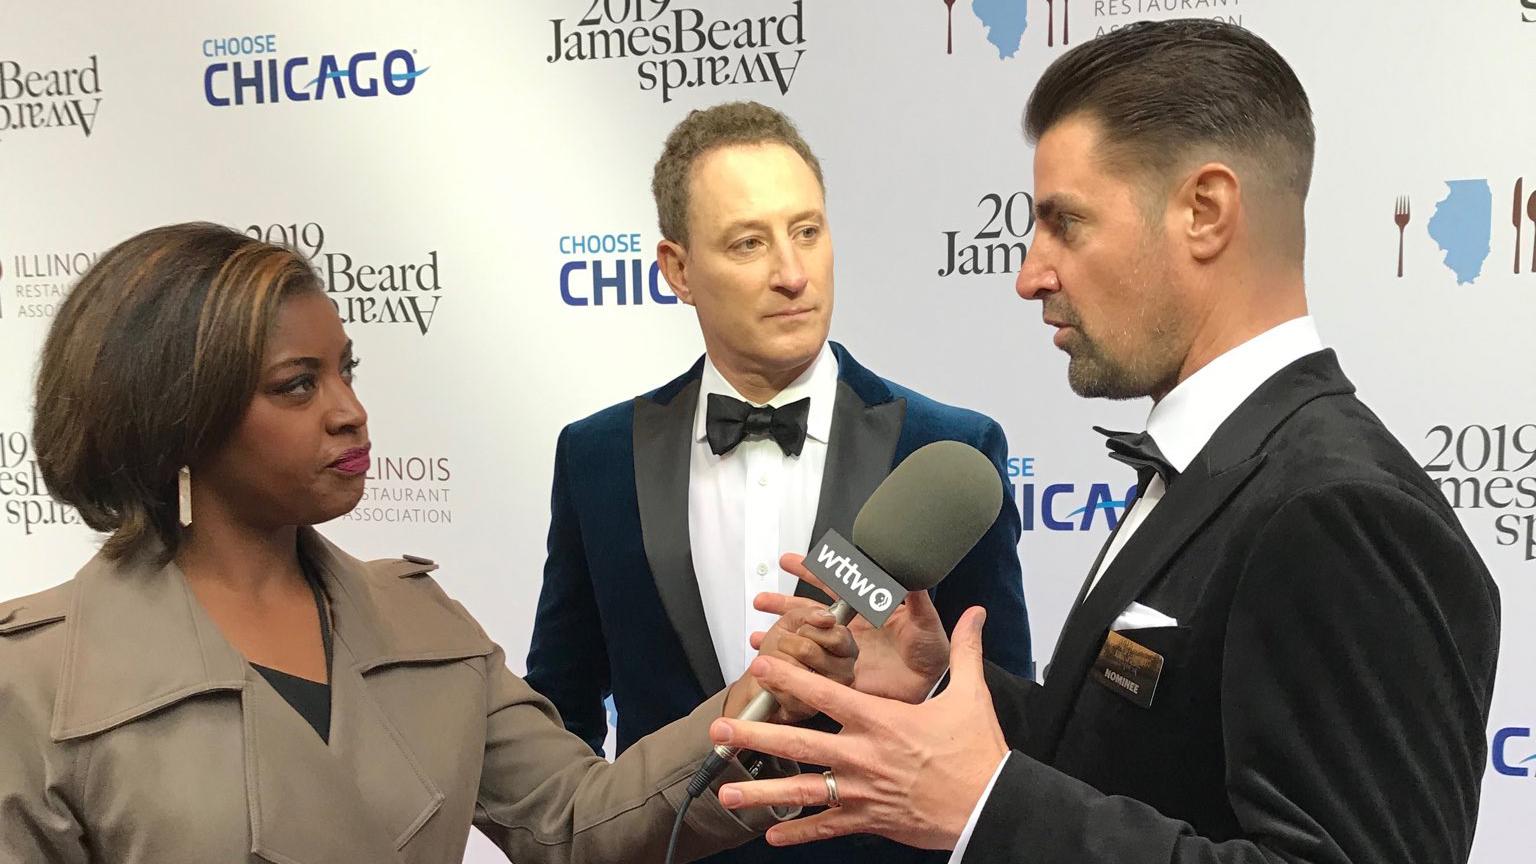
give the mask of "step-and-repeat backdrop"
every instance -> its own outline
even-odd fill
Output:
[[[1295,65],[1315,104],[1319,134],[1308,274],[1313,313],[1363,395],[1440,483],[1497,577],[1505,603],[1503,649],[1475,862],[1491,864],[1529,860],[1529,820],[1536,804],[1536,381],[1536,0],[1351,0],[492,0],[213,4],[0,0],[0,562],[0,596],[22,594],[69,578],[98,540],[42,488],[30,443],[30,390],[41,340],[70,285],[104,248],[145,227],[199,218],[296,245],[312,257],[365,360],[358,384],[370,412],[376,463],[363,505],[323,530],[360,556],[422,554],[521,666],[540,582],[554,442],[561,425],[670,379],[702,352],[694,316],[657,276],[649,174],[665,134],[692,107],[755,98],[790,113],[825,165],[840,290],[832,335],[878,372],[943,400],[987,412],[1006,428],[1036,652],[1047,655],[1082,576],[1133,482],[1089,426],[1139,428],[1149,405],[1076,399],[1037,308],[1014,295],[1012,277],[1032,240],[1031,153],[1019,134],[1021,108],[1037,75],[1063,49],[1138,20],[1218,16],[1262,33]],[[472,860],[499,858],[477,844]]]

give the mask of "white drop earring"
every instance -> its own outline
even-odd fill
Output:
[[[189,527],[192,522],[191,472],[189,467],[183,465],[178,472],[178,496],[179,522],[182,527]]]

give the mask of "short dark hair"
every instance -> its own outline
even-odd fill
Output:
[[[76,508],[89,527],[111,534],[102,551],[110,558],[124,558],[157,546],[168,561],[179,546],[177,475],[180,468],[216,451],[236,428],[257,389],[268,334],[283,299],[299,292],[324,290],[319,278],[302,254],[211,223],[189,223],[154,228],[127,239],[101,256],[69,293],[47,335],[38,372],[33,439],[40,472],[52,496]]]
[[[688,208],[692,169],[698,158],[711,151],[725,146],[776,143],[793,149],[809,166],[823,190],[825,186],[819,161],[792,121],[781,112],[756,102],[738,101],[694,110],[669,133],[660,156],[654,167],[651,188],[657,206],[659,227],[663,238],[686,245],[688,237]]]
[[[1053,126],[1074,115],[1085,114],[1101,123],[1110,160],[1133,171],[1142,166],[1165,173],[1203,144],[1248,157],[1274,188],[1305,198],[1310,184],[1315,148],[1315,133],[1309,100],[1295,72],[1267,42],[1241,26],[1212,20],[1185,19],[1135,23],[1077,45],[1052,63],[1038,81],[1025,110],[1024,129],[1029,140],[1037,141]]]

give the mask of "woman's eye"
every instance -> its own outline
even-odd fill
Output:
[[[315,383],[313,375],[306,374],[297,377],[279,386],[276,392],[282,395],[290,395],[306,393],[313,389]]]

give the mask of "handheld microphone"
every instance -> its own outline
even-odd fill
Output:
[[[910,592],[928,589],[942,580],[979,541],[996,519],[1002,505],[1003,489],[997,469],[983,453],[962,442],[938,441],[917,449],[890,473],[861,508],[853,525],[853,543],[831,530],[813,545],[804,565],[839,598],[829,610],[839,624],[846,624],[857,614],[880,628]],[[700,795],[738,752],[738,748],[717,745],[688,786],[690,797]],[[740,713],[739,720],[764,721],[777,707],[776,697],[764,690]]]

